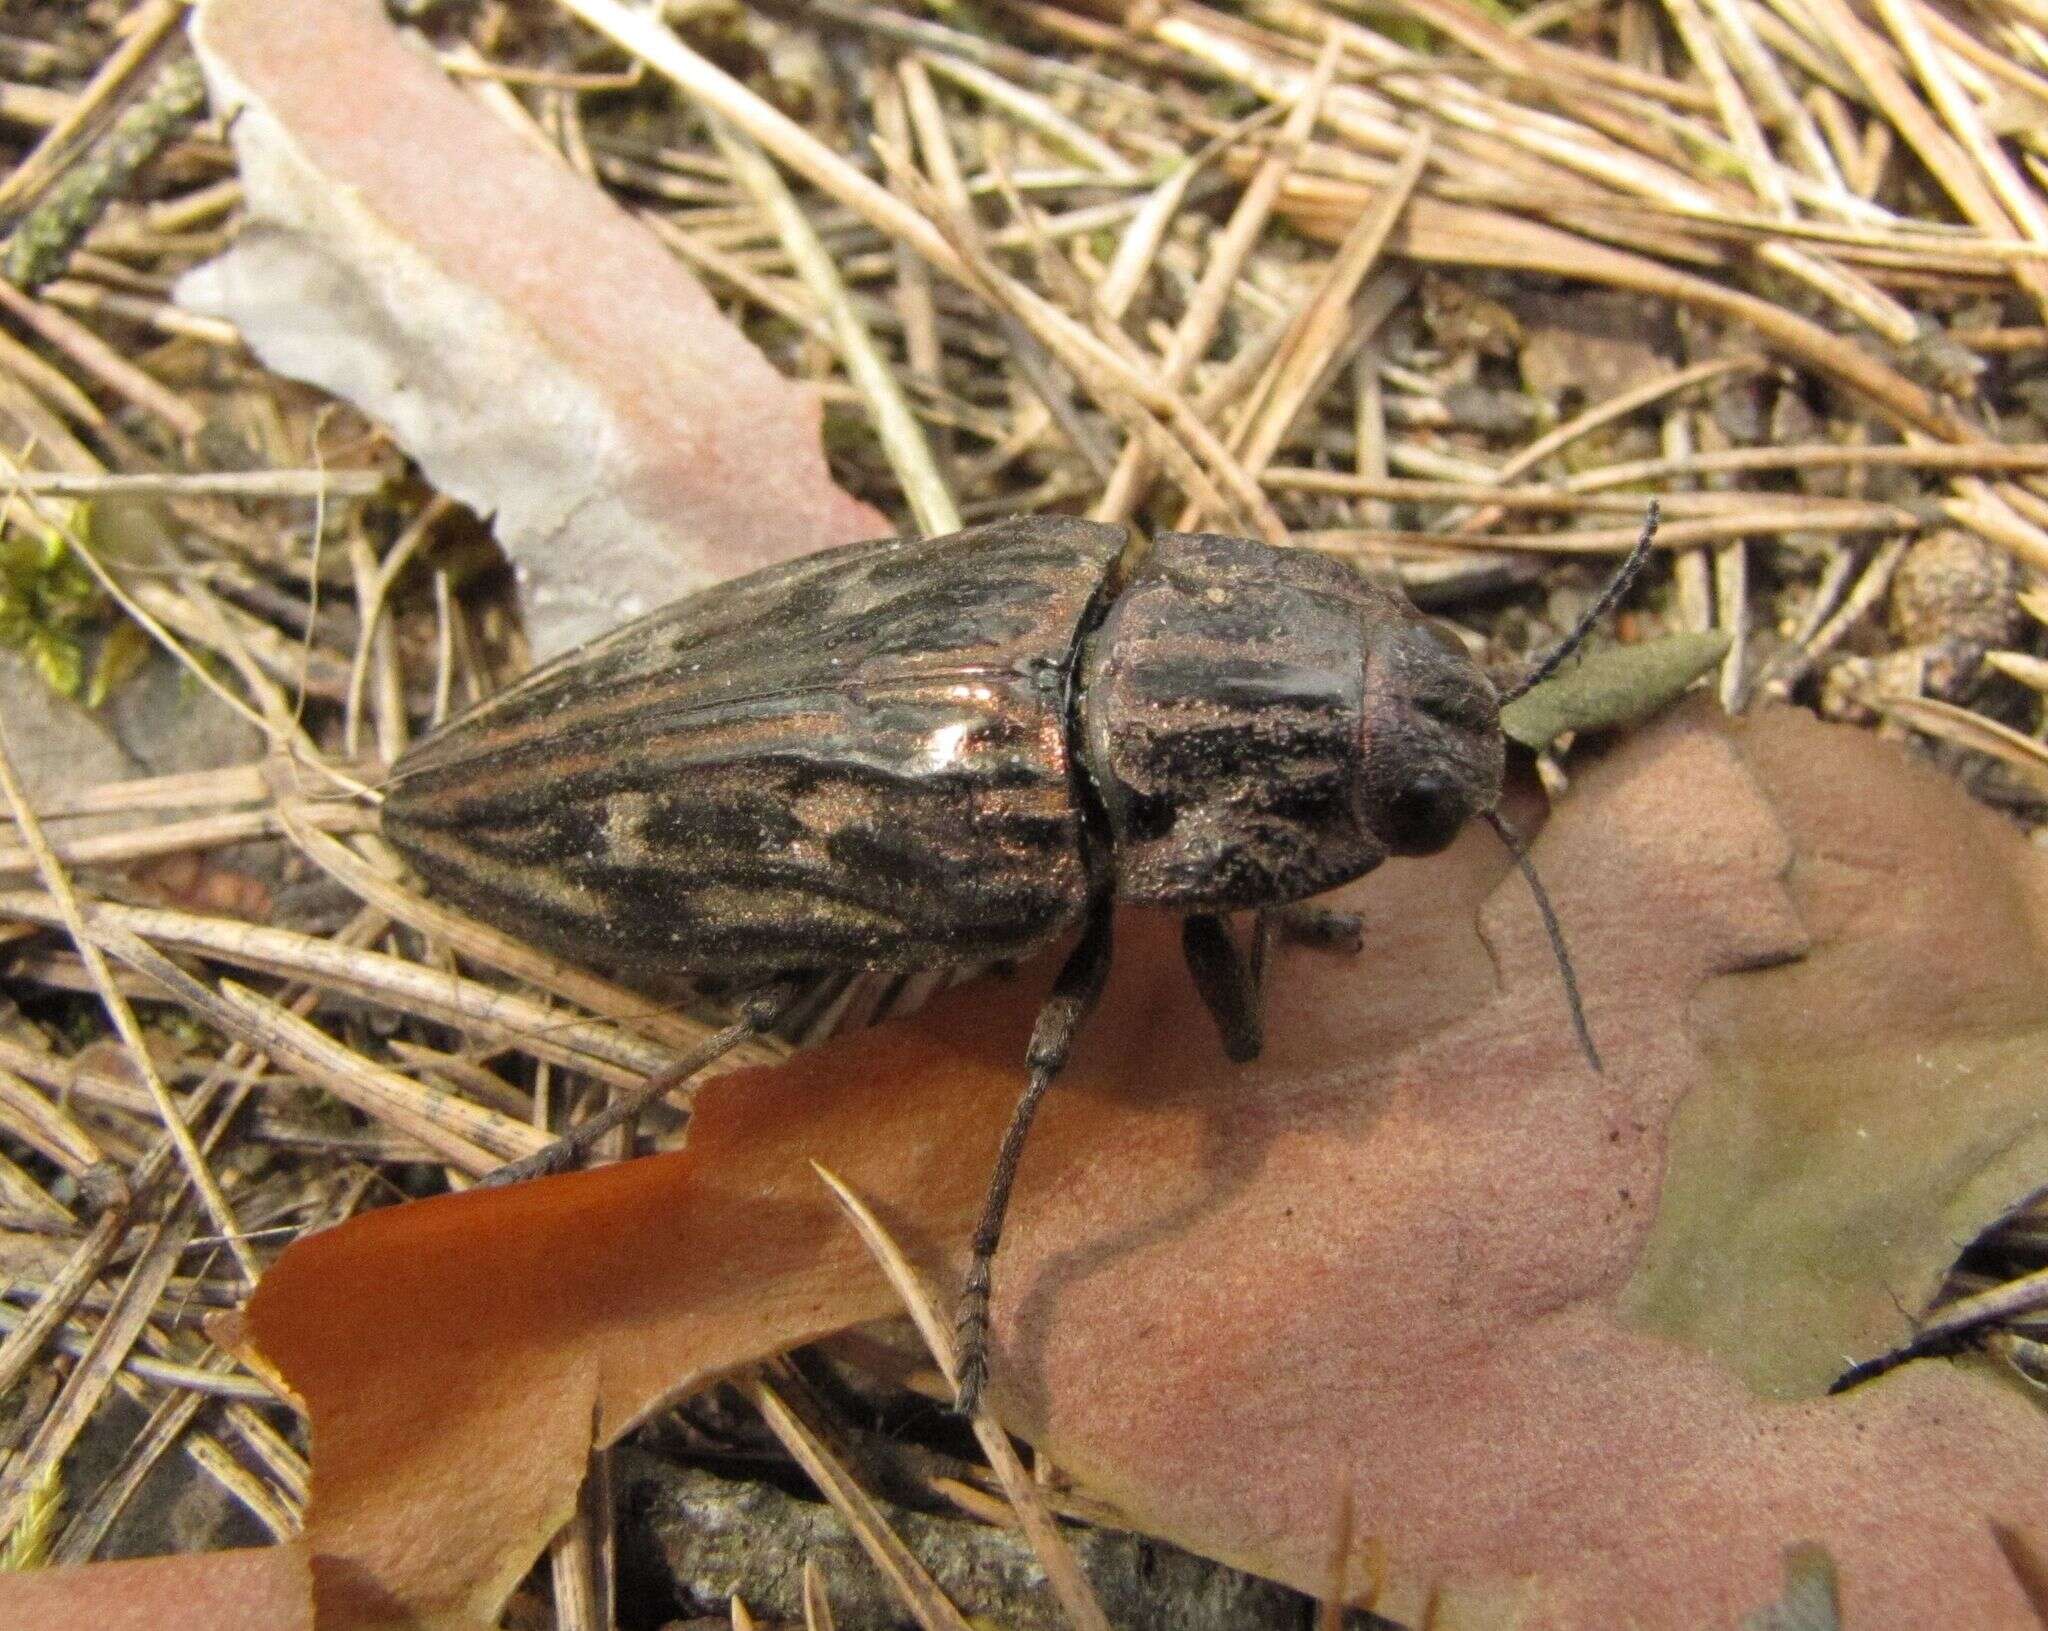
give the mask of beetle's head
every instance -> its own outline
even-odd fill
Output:
[[[1471,817],[1493,807],[1500,794],[1505,755],[1496,691],[1455,635],[1401,603],[1398,612],[1368,624],[1365,639],[1365,674],[1361,716],[1362,753],[1356,768],[1359,815],[1394,855],[1426,856],[1447,848]]]
[[[1420,616],[1402,595],[1372,586],[1336,562],[1310,553],[1210,535],[1158,537],[1089,640],[1080,683],[1081,754],[1108,816],[1118,896],[1193,911],[1278,905],[1322,892],[1367,872],[1389,856],[1435,854],[1498,796],[1504,758],[1494,689],[1453,636]]]

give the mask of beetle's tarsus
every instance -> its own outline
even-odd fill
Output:
[[[990,1275],[987,1261],[977,1260],[970,1268],[956,1323],[956,1336],[958,1380],[956,1406],[961,1415],[971,1417],[979,1411],[988,1375],[987,1350]]]
[[[986,1386],[987,1366],[985,1350],[978,1349],[970,1356],[963,1356],[956,1408],[959,1415],[970,1420],[980,1413],[982,1398]]]

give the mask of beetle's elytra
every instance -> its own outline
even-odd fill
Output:
[[[435,887],[480,916],[556,952],[643,977],[682,971],[750,977],[832,968],[909,969],[1028,955],[1082,930],[1031,1041],[1028,1089],[1004,1144],[962,1306],[963,1399],[980,1391],[989,1263],[1029,1118],[1107,973],[1111,904],[1136,901],[1181,909],[1190,968],[1234,1055],[1257,1052],[1256,959],[1240,955],[1219,914],[1289,905],[1360,876],[1391,855],[1434,853],[1498,798],[1504,757],[1495,689],[1467,654],[1401,597],[1320,556],[1222,536],[1169,534],[1138,544],[1121,528],[1056,517],[1002,521],[938,539],[860,543],[777,566],[687,598],[546,665],[420,743],[396,766],[383,807],[383,830]]]

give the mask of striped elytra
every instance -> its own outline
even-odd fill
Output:
[[[478,915],[557,952],[656,980],[682,973],[761,974],[793,968],[925,968],[1031,952],[1078,922],[1090,892],[1082,813],[1074,796],[1064,717],[1072,652],[1125,535],[1079,523],[1032,519],[940,539],[853,544],[766,570],[675,603],[550,663],[423,741],[401,760],[387,788],[383,830],[435,887]]]

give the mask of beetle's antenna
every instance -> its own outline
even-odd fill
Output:
[[[1503,706],[1517,699],[1554,674],[1577,651],[1599,621],[1623,598],[1649,557],[1660,521],[1659,506],[1654,498],[1649,502],[1638,540],[1598,598],[1561,642],[1499,697]]]
[[[1575,1034],[1588,1062],[1595,1073],[1603,1073],[1603,1065],[1589,1029],[1575,972],[1567,950],[1557,916],[1534,868],[1513,830],[1497,811],[1488,810],[1481,813],[1508,851],[1532,892],[1560,973]]]

